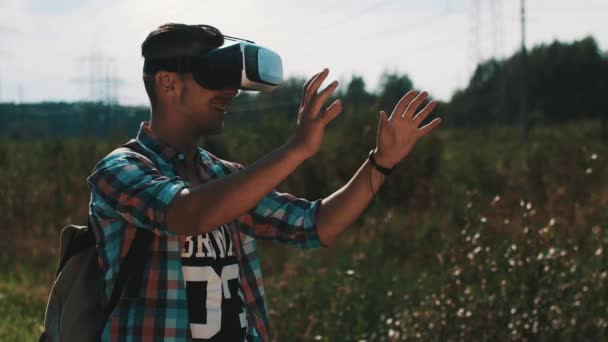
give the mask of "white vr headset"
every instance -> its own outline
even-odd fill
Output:
[[[226,45],[213,49],[208,49],[192,55],[163,58],[145,58],[143,71],[147,74],[153,74],[161,70],[173,72],[191,72],[196,82],[203,87],[210,89],[232,89],[253,90],[270,92],[283,81],[283,73],[282,60],[276,52],[250,41],[223,35],[227,39],[236,41],[236,43]]]

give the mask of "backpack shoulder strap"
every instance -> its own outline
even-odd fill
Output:
[[[127,295],[131,297],[135,297],[141,285],[144,271],[146,263],[146,259],[148,248],[152,241],[154,236],[153,232],[143,229],[136,229],[136,235],[124,259],[120,264],[119,271],[112,293],[104,310],[104,321],[105,323],[116,306],[125,288],[128,283],[127,291]],[[134,140],[119,146],[115,151],[136,151],[144,159],[154,165],[156,165],[148,158],[135,146]],[[91,225],[89,217],[89,227]]]
[[[95,238],[90,228],[90,224],[88,229],[85,227],[73,225],[68,225],[61,230],[60,237],[60,245],[59,250],[60,254],[59,259],[59,263],[55,273],[55,278],[57,278],[65,265],[71,257],[95,245]]]
[[[107,321],[109,316],[116,306],[128,281],[129,281],[128,295],[134,297],[137,293],[141,284],[146,261],[146,252],[153,238],[153,233],[142,229],[136,229],[136,234],[134,239],[125,258],[120,264],[119,271],[111,296],[105,308],[104,315],[104,321]]]

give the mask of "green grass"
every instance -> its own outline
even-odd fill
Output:
[[[533,129],[529,144],[521,143],[518,127],[496,127],[473,130],[443,129],[424,139],[393,173],[372,204],[334,247],[326,250],[302,252],[267,242],[261,244],[261,258],[272,328],[276,340],[349,340],[392,341],[407,337],[428,340],[556,340],[600,340],[608,337],[608,144],[601,141],[597,122],[587,121]],[[89,192],[84,180],[96,162],[120,142],[98,143],[86,139],[29,143],[9,141],[0,142],[0,216],[10,237],[0,241],[0,341],[30,341],[38,337],[56,262],[59,229],[68,223],[85,223]],[[327,196],[348,180],[363,161],[375,137],[376,118],[350,120],[346,131],[337,126],[329,131],[321,152],[305,163],[280,186],[280,190],[311,199]],[[289,133],[280,122],[262,123],[264,134],[278,139],[264,145],[260,130],[232,129],[213,141],[224,150],[222,157],[247,164],[268,152]]]
[[[29,258],[17,260],[8,258],[4,256],[0,258],[0,267],[3,271],[0,276],[0,323],[0,341],[36,341],[41,332],[48,292],[52,283],[52,277],[56,263],[55,258],[43,257],[33,255]]]

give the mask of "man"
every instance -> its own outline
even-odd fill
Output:
[[[198,146],[199,137],[222,133],[225,113],[239,90],[235,89],[211,90],[198,85],[192,74],[160,70],[142,75],[151,104],[151,119],[141,124],[137,138],[131,141],[134,151],[115,150],[99,162],[87,180],[91,188],[90,219],[97,238],[101,266],[106,276],[106,295],[112,291],[120,262],[130,247],[136,229],[147,229],[155,234],[137,298],[122,298],[111,315],[102,334],[103,340],[155,340],[172,341],[269,340],[268,317],[255,239],[273,239],[302,248],[329,246],[359,217],[383,182],[386,172],[406,156],[419,138],[427,134],[440,124],[439,118],[422,128],[417,127],[434,109],[435,103],[431,102],[416,114],[427,94],[410,91],[399,101],[391,115],[381,112],[376,148],[346,185],[326,198],[310,201],[279,192],[274,189],[303,162],[317,152],[323,140],[325,126],[340,114],[342,103],[338,100],[324,109],[325,102],[339,84],[335,81],[322,90],[317,91],[329,72],[325,69],[305,82],[298,115],[296,133],[288,142],[245,168],[240,164],[220,159]],[[194,25],[166,24],[151,32],[142,44],[142,54],[145,59],[184,56],[219,47],[224,43],[222,34],[215,28]]]

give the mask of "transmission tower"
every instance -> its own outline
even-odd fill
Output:
[[[19,84],[17,89],[18,99],[18,103],[20,104],[24,103],[25,96],[25,92],[24,88],[22,84]]]
[[[503,29],[504,23],[502,14],[503,6],[503,0],[489,0],[490,8],[490,15],[492,31],[492,50],[494,58],[499,59],[503,57],[504,35]]]
[[[522,136],[524,141],[528,141],[530,127],[527,109],[528,83],[528,61],[526,43],[526,35],[525,0],[521,0],[520,4],[521,36],[521,72],[520,105],[522,128]]]
[[[481,41],[480,37],[481,27],[481,0],[470,0],[469,13],[469,37],[468,58],[471,64],[471,70],[470,75],[474,72],[477,65],[481,60]]]
[[[18,32],[14,29],[6,27],[1,27],[0,25],[0,33],[3,34],[12,34],[16,32]],[[1,87],[3,86],[2,81],[2,69],[0,69],[0,102],[4,101],[3,100],[2,93],[3,88]],[[0,51],[0,59],[2,59],[8,56],[10,56],[8,52],[1,50]]]
[[[3,88],[2,90],[2,70],[0,67],[0,103],[4,102],[3,101],[2,96],[3,95],[2,92]]]
[[[503,0],[469,0],[469,41],[468,56],[472,71],[474,71],[477,65],[484,60],[492,57],[499,59],[503,56],[504,36],[504,23],[502,14],[503,8]]]
[[[0,64],[0,103],[3,102],[3,86],[2,82],[3,76],[3,67],[2,69],[3,64]],[[4,52],[0,50],[0,59],[2,59],[5,55],[5,53]]]
[[[88,68],[88,76],[74,79],[74,82],[87,84],[89,92],[89,100],[111,105],[118,103],[117,94],[117,88],[125,83],[123,80],[115,76],[115,58],[107,56],[97,51],[93,51],[87,56],[82,56],[77,60],[81,63],[86,63]]]

